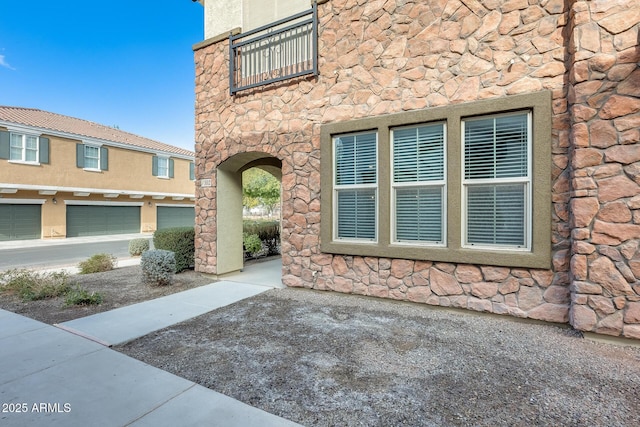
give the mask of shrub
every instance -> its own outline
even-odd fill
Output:
[[[280,225],[278,221],[244,221],[243,226],[243,233],[253,234],[257,234],[262,242],[263,242],[267,250],[267,255],[276,255],[280,253],[279,247],[280,245]]]
[[[90,292],[83,288],[79,286],[75,286],[67,292],[65,299],[65,306],[76,305],[98,305],[102,303],[103,297],[100,293],[96,292]]]
[[[253,234],[243,233],[243,242],[245,250],[250,254],[254,256],[262,250],[262,242],[260,238],[257,234]]]
[[[195,230],[191,227],[175,227],[156,231],[153,237],[153,241],[155,249],[170,251],[175,253],[176,272],[178,273],[194,265],[194,258],[195,246],[194,242],[195,236]]]
[[[145,238],[137,238],[130,241],[128,249],[130,256],[140,256],[144,252],[150,249],[149,239]]]
[[[65,272],[44,273],[40,273],[24,269],[13,269],[0,274],[0,292],[6,292],[15,294],[23,301],[32,301],[58,297],[67,293],[69,289],[68,280],[68,276]]]
[[[87,260],[83,261],[78,264],[79,274],[89,274],[113,270],[117,258],[110,254],[105,254],[103,253],[94,255]]]
[[[175,253],[171,251],[155,249],[144,252],[141,257],[141,266],[144,278],[147,283],[159,285],[171,285],[176,271],[176,264]]]

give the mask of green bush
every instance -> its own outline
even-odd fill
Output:
[[[113,270],[117,258],[110,254],[105,254],[103,253],[94,255],[87,260],[83,261],[78,264],[79,274],[89,274]]]
[[[158,285],[171,285],[176,271],[176,261],[174,252],[165,250],[156,249],[144,252],[141,257],[141,266],[144,278],[147,283]]]
[[[17,295],[23,302],[53,298],[66,294],[70,288],[68,284],[68,276],[65,272],[45,273],[40,273],[24,269],[13,269],[0,273],[0,293],[11,293]]]
[[[100,293],[96,292],[90,292],[83,288],[79,286],[75,286],[69,290],[66,294],[65,301],[65,306],[78,305],[98,305],[102,303],[103,297]]]
[[[130,241],[128,249],[130,256],[139,256],[145,251],[149,250],[150,246],[149,239],[147,238],[137,238]]]
[[[174,228],[169,228],[161,230],[157,230],[154,234],[153,241],[155,249],[170,251],[175,253],[176,273],[178,273],[193,266],[194,265],[195,239],[195,230],[191,227],[178,227]]]
[[[267,255],[276,255],[280,253],[279,246],[280,248],[280,225],[278,221],[243,221],[243,233],[252,234],[257,234],[267,249]]]
[[[262,250],[262,242],[257,234],[253,234],[243,233],[243,240],[244,248],[250,255],[254,256]]]

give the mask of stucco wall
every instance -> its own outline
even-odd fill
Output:
[[[638,142],[638,70],[630,65],[638,61],[638,4],[632,0],[614,2],[557,0],[457,1],[433,0],[415,2],[335,0],[319,5],[319,77],[276,84],[229,97],[228,92],[228,44],[224,41],[196,50],[196,145],[198,178],[212,178],[212,187],[196,187],[196,269],[216,273],[216,196],[215,167],[233,155],[247,151],[265,152],[282,160],[283,208],[283,282],[288,285],[406,300],[557,322],[568,322],[572,295],[581,310],[591,310],[589,295],[599,295],[612,304],[594,322],[576,322],[581,313],[573,309],[571,318],[579,329],[640,338],[637,278],[633,273],[638,245],[636,203],[634,197],[639,194],[632,160],[625,159]],[[320,128],[322,124],[534,92],[548,89],[552,93],[551,182],[551,269],[534,269],[329,254],[320,251],[320,234],[321,220],[320,172],[322,159],[320,155]],[[616,112],[597,147],[588,147],[585,123],[613,106]],[[604,284],[590,293],[578,286],[577,267],[583,265],[583,273],[597,283],[600,270],[613,274],[624,292],[614,295]],[[623,222],[628,225],[604,228],[603,212],[619,211],[609,204],[616,201],[630,209]],[[577,203],[590,203],[585,225],[579,225],[571,213]],[[614,30],[605,25],[606,20],[628,22]],[[602,329],[596,325],[610,315],[617,316]],[[571,199],[590,195],[594,200],[579,202]],[[591,251],[584,258],[571,256],[579,251]],[[601,52],[607,55],[581,64]],[[624,244],[625,251],[607,249]],[[601,243],[589,241],[599,234]],[[615,94],[622,87],[627,93]],[[599,194],[614,194],[603,199]]]

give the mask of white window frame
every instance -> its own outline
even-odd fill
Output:
[[[10,132],[9,162],[20,163],[35,165],[39,165],[40,148],[39,147],[40,143],[39,136],[34,134],[18,132]],[[20,137],[21,143],[20,147],[21,153],[20,158],[13,158],[13,150],[18,147],[13,145],[14,141],[14,137]],[[35,150],[26,148],[27,138],[34,138],[36,146],[35,145]],[[35,151],[35,160],[26,160],[27,150],[31,151]]]
[[[100,154],[101,145],[88,143],[83,143],[83,164],[85,165],[83,169],[89,171],[101,171],[101,152]],[[93,149],[97,149],[97,157],[87,157],[87,148]],[[87,159],[96,159],[97,163],[97,167],[87,167]]]
[[[461,158],[462,208],[461,224],[462,228],[462,239],[461,246],[466,249],[481,250],[525,252],[530,252],[532,247],[532,214],[531,210],[532,202],[532,149],[533,143],[532,124],[532,111],[527,109],[501,114],[490,114],[474,117],[461,118]],[[479,179],[469,179],[465,178],[465,152],[466,148],[465,131],[465,126],[467,122],[473,120],[522,115],[527,114],[527,177]],[[502,185],[505,184],[524,184],[524,245],[520,246],[497,244],[474,244],[468,242],[468,232],[467,228],[468,218],[468,188],[475,185]]]
[[[364,131],[337,135],[332,138],[333,150],[332,166],[333,174],[332,180],[333,182],[333,220],[333,239],[340,242],[363,243],[368,244],[377,243],[379,234],[378,214],[379,204],[379,173],[378,169],[379,153],[379,139],[377,131]],[[337,172],[336,168],[337,156],[337,140],[342,137],[355,137],[367,134],[373,134],[375,137],[375,184],[359,184],[337,185]],[[346,190],[374,190],[375,203],[374,212],[374,239],[364,238],[351,238],[339,237],[338,232],[339,205],[338,200],[339,192]]]
[[[157,177],[160,178],[164,179],[168,179],[170,178],[169,174],[170,170],[169,161],[169,157],[162,156],[158,155],[157,158]],[[165,164],[164,169],[165,167],[166,172],[165,174],[161,174],[161,167],[162,169],[161,163]]]
[[[447,125],[446,121],[437,121],[390,128],[390,166],[391,198],[390,202],[391,234],[391,244],[396,245],[416,247],[414,246],[443,247],[447,247],[447,211],[448,207],[447,200]],[[403,182],[395,182],[395,163],[394,140],[394,131],[405,129],[412,129],[436,125],[441,125],[443,130],[443,180]],[[414,240],[398,240],[397,235],[397,190],[406,188],[421,189],[440,188],[442,200],[441,221],[441,241]]]

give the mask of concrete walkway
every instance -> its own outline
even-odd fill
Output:
[[[58,328],[0,309],[0,425],[5,426],[230,426],[295,426],[296,424],[260,410],[114,351],[102,344],[114,344],[125,341],[270,289],[261,283],[245,283],[241,273],[233,277],[236,281],[227,280],[177,294],[68,322]],[[274,268],[281,260],[273,260],[266,267]],[[252,267],[247,274],[256,272]]]

